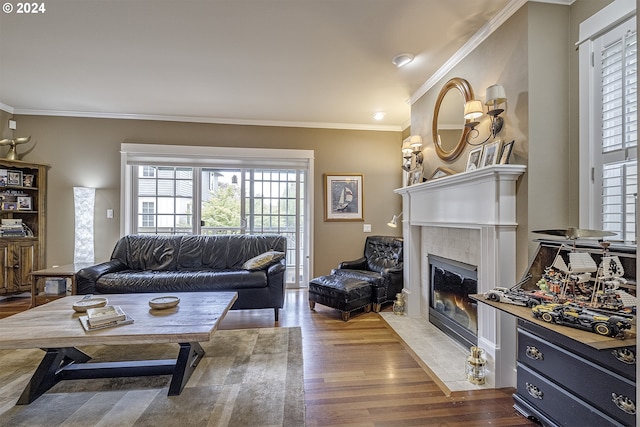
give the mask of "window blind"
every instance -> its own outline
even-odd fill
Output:
[[[616,233],[622,241],[636,241],[636,217],[635,200],[637,193],[637,157],[636,153],[637,139],[637,40],[635,31],[628,30],[603,44],[600,52],[600,60],[601,112],[601,146],[602,164],[601,174],[602,190],[602,229]]]

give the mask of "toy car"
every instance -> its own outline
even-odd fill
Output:
[[[532,309],[533,316],[547,322],[576,328],[594,332],[600,335],[614,337],[620,335],[624,335],[624,330],[631,328],[631,322],[627,318],[616,315],[610,315],[591,310],[574,303],[565,303],[563,304],[553,303],[534,306]]]
[[[484,297],[489,300],[495,302],[499,302],[506,303],[523,306],[531,306],[536,305],[530,301],[532,300],[523,291],[519,290],[515,290],[503,287],[495,287],[489,291],[484,294]]]
[[[559,299],[558,295],[552,292],[541,290],[536,290],[532,291],[524,291],[524,294],[530,299],[527,305],[530,307],[533,307],[540,304],[549,302],[558,303]]]

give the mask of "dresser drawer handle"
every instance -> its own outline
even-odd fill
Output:
[[[621,410],[626,413],[632,415],[636,414],[636,408],[635,403],[629,398],[625,396],[621,395],[617,395],[616,393],[612,393],[612,400],[615,405]]]
[[[530,383],[526,382],[526,387],[528,394],[537,399],[543,400],[543,393],[539,388],[534,385]]]
[[[627,348],[619,348],[612,350],[612,353],[617,360],[626,364],[633,365],[636,363],[635,353],[631,350]]]
[[[526,353],[527,357],[534,360],[544,360],[543,353],[538,350],[535,346],[527,346]]]

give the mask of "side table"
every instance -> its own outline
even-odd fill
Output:
[[[31,292],[31,308],[63,297],[76,294],[76,286],[75,275],[79,270],[92,264],[77,263],[79,264],[67,264],[39,270],[32,272],[31,275],[33,276]],[[44,292],[46,280],[50,278],[61,278],[68,279],[71,283],[70,290],[68,286],[66,292],[58,294],[47,294]]]

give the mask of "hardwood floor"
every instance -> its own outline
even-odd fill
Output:
[[[0,319],[17,313],[26,310],[30,307],[31,303],[31,298],[23,297],[11,297],[7,299],[0,300]]]
[[[505,389],[454,393],[448,398],[436,385],[407,350],[396,335],[376,313],[354,313],[348,322],[342,322],[338,311],[316,304],[316,311],[309,310],[306,290],[288,290],[285,307],[280,313],[280,321],[275,325],[272,310],[230,311],[221,324],[221,329],[301,326],[303,338],[306,421],[307,426],[429,426],[453,427],[486,426],[536,426],[513,409],[512,389]],[[0,318],[28,308],[20,298],[0,301]]]

